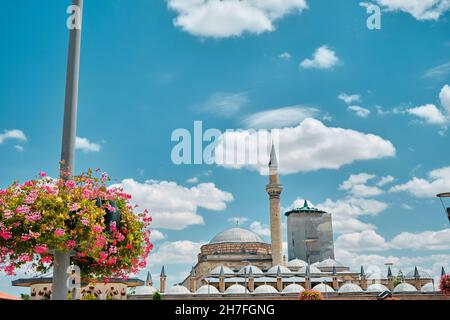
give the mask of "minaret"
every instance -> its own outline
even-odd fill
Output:
[[[276,153],[274,144],[273,143],[270,155],[269,172],[269,183],[266,187],[266,191],[268,192],[270,201],[270,216],[271,234],[272,256],[272,262],[273,266],[284,265],[283,253],[282,244],[282,224],[280,204],[280,195],[283,189],[281,184],[279,184],[278,169],[278,161]]]

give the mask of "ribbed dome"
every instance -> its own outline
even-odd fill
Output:
[[[385,286],[381,284],[372,284],[367,288],[367,292],[378,293],[386,291],[389,291],[389,289]]]
[[[203,285],[205,286],[201,286],[195,293],[197,295],[206,295],[211,294],[213,295],[220,294],[220,293],[217,288],[214,287],[210,285]]]
[[[339,262],[335,260],[331,259],[326,259],[317,264],[316,267],[321,268],[339,267],[340,267],[344,266]]]
[[[239,275],[243,275],[245,274],[249,275],[250,270],[250,268],[254,276],[255,275],[263,275],[263,274],[262,270],[255,266],[249,265],[251,266],[246,266],[240,269],[238,273]]]
[[[290,284],[292,285],[288,285],[282,292],[286,294],[295,293],[300,293],[304,291],[305,291],[304,287],[300,285],[296,284]]]
[[[441,291],[439,290],[439,286],[434,285],[431,282],[426,284],[421,288],[421,292],[425,293],[429,293]]]
[[[312,290],[321,292],[322,293],[331,293],[335,292],[333,288],[331,286],[324,284],[317,284]]]
[[[314,265],[310,265],[310,273],[313,274],[319,274],[323,272],[315,266]],[[306,267],[301,267],[298,272],[301,273],[305,274],[306,272]]]
[[[295,259],[293,260],[292,260],[287,263],[287,267],[290,268],[296,268],[305,267],[307,266],[307,262],[304,261],[299,259]]]
[[[226,289],[225,294],[245,294],[247,290],[246,289],[244,286],[237,284],[235,284]]]
[[[417,289],[413,286],[411,284],[405,283],[401,283],[394,288],[394,292],[396,293],[405,292],[417,292]]]
[[[233,228],[224,231],[215,236],[210,242],[210,244],[225,243],[266,243],[257,234],[249,230],[240,228]]]
[[[417,270],[420,278],[423,279],[432,279],[432,276],[423,270],[418,268]],[[414,279],[415,277],[415,270],[411,270],[413,271],[408,272],[405,278],[408,279]]]
[[[141,287],[137,287],[132,294],[133,295],[153,295],[158,290],[151,286],[139,286]]]
[[[217,266],[212,270],[208,273],[211,275],[220,275],[220,274],[222,267],[223,267],[224,275],[234,275],[235,273],[234,271],[229,268],[225,266]]]
[[[275,294],[279,292],[273,287],[269,285],[262,285],[258,287],[257,287],[253,293],[256,294]]]
[[[359,286],[355,284],[350,283],[346,283],[348,284],[345,284],[340,288],[338,292],[341,293],[358,293],[363,292],[362,288]]]
[[[165,292],[165,294],[172,295],[181,295],[190,294],[190,292],[186,287],[179,285],[175,285],[177,286],[169,287]]]
[[[289,274],[293,273],[286,267],[282,266],[274,266],[268,270],[267,273],[268,274],[273,275],[277,275],[278,271],[278,267],[280,270],[281,274]]]

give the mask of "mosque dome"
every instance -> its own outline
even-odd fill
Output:
[[[245,294],[247,291],[245,287],[241,285],[237,284],[235,284],[226,289],[225,294]]]
[[[431,282],[426,284],[421,288],[421,292],[424,293],[431,293],[440,291],[438,286],[436,286]]]
[[[362,288],[358,285],[350,283],[346,283],[348,284],[344,284],[338,291],[340,293],[359,293],[363,292]]]
[[[285,294],[295,293],[297,294],[302,292],[305,291],[304,287],[298,284],[291,284],[284,288],[285,289],[281,292]]]
[[[310,265],[309,270],[310,268],[310,274],[319,274],[323,272],[315,266],[314,265]],[[303,267],[299,269],[299,273],[301,273],[305,274],[306,272],[306,267]]]
[[[322,283],[323,284],[319,284],[312,288],[312,290],[321,292],[322,293],[332,293],[336,291],[330,286]]]
[[[292,272],[287,267],[281,266],[274,266],[268,270],[267,273],[267,274],[272,275],[276,275],[278,274],[278,270],[280,270],[281,274],[285,275],[286,274],[291,274]]]
[[[209,275],[217,276],[221,275],[220,274],[223,267],[223,272],[225,276],[228,275],[234,275],[235,273],[234,271],[229,268],[225,266],[217,266],[209,272]]]
[[[385,286],[381,284],[372,284],[367,288],[367,292],[378,293],[386,291],[389,291],[389,289]]]
[[[417,289],[412,285],[408,283],[401,283],[394,288],[394,292],[396,293],[413,292],[417,292]]]
[[[326,268],[339,267],[343,267],[343,265],[339,262],[330,258],[322,261],[317,264],[316,267],[321,268]]]
[[[169,287],[165,292],[165,294],[170,295],[183,295],[190,294],[190,292],[186,287],[179,285],[175,285],[177,286]]]
[[[258,286],[253,293],[256,294],[275,294],[279,292],[272,286],[268,285],[260,285],[262,286]]]
[[[423,270],[419,268],[417,268],[413,270],[407,273],[408,274],[404,277],[407,279],[414,279],[416,275],[416,270],[420,278],[423,279],[432,279],[433,277],[429,274]]]
[[[295,259],[290,261],[286,264],[288,268],[297,268],[306,267],[308,265],[307,262],[304,261],[299,259]]]
[[[252,271],[253,275],[263,275],[263,273],[261,269],[255,266],[251,265],[250,266],[246,266],[240,269],[238,273],[240,275],[249,274],[250,270]]]
[[[215,295],[220,294],[220,293],[217,288],[213,287],[215,286],[207,285],[203,285],[205,286],[201,286],[195,293],[197,295],[209,295],[207,294]]]
[[[137,287],[132,294],[133,295],[153,295],[156,291],[157,293],[157,288],[156,290],[153,286],[139,286],[141,287]]]
[[[216,235],[210,242],[210,244],[229,243],[265,243],[260,236],[253,232],[249,230],[240,228],[233,228],[224,231]]]

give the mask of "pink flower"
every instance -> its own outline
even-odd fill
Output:
[[[19,258],[19,261],[22,262],[29,262],[33,261],[32,257],[28,254],[21,254]]]
[[[20,207],[16,208],[16,213],[21,214],[28,214],[30,212],[30,208],[27,206],[18,206]]]
[[[10,210],[5,210],[4,213],[5,220],[6,218],[7,220],[11,218],[12,218],[13,214],[14,213]]]
[[[42,254],[47,253],[47,246],[45,245],[36,245],[35,248],[35,252],[38,254]]]
[[[101,233],[103,230],[103,228],[97,225],[93,227],[93,231],[96,233]]]
[[[113,246],[112,245],[109,249],[109,253],[112,254],[116,254],[118,251],[117,247]]]
[[[14,276],[16,275],[14,271],[15,270],[15,266],[14,263],[11,263],[11,264],[7,266],[4,268],[6,275],[10,276]]]
[[[117,258],[115,257],[113,257],[109,259],[108,260],[106,263],[108,265],[115,265],[117,262]]]
[[[66,181],[65,186],[71,189],[73,189],[75,186],[75,182],[71,180],[67,181],[67,183]]]
[[[42,171],[39,173],[40,178],[41,177],[46,177],[47,176],[46,172]]]
[[[81,221],[82,224],[86,226],[89,226],[90,224],[90,223],[89,219],[85,218],[82,218]]]
[[[69,240],[67,243],[67,248],[70,250],[76,247],[77,244],[75,240]]]
[[[62,229],[57,229],[54,231],[54,235],[57,237],[61,237],[65,235],[65,231]]]
[[[34,212],[32,213],[28,213],[25,218],[27,221],[32,222],[38,221],[42,218],[42,214],[39,212]]]
[[[75,204],[70,205],[70,211],[78,211],[80,209],[80,205],[77,203],[73,203]]]
[[[31,239],[32,237],[31,235],[27,234],[22,234],[21,239],[21,241],[25,242]]]
[[[45,264],[49,264],[52,263],[52,259],[53,260],[51,256],[44,256],[46,257],[42,257],[40,260],[41,262]]]
[[[0,238],[2,238],[7,241],[8,240],[11,238],[12,238],[12,233],[8,230],[0,230]]]
[[[107,259],[108,255],[108,253],[106,252],[100,252],[100,258],[98,262],[101,263],[102,263]]]

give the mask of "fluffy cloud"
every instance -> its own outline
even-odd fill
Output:
[[[197,107],[199,111],[219,116],[228,118],[234,115],[238,112],[249,102],[249,98],[247,93],[245,92],[234,93],[216,92],[209,97],[208,100]]]
[[[402,11],[410,14],[418,20],[438,20],[446,11],[450,9],[450,0],[377,0],[375,1],[389,11]]]
[[[22,142],[26,142],[27,140],[27,138],[23,131],[15,129],[13,130],[6,130],[2,132],[4,133],[0,133],[0,144],[2,144],[7,140],[16,140]]]
[[[389,244],[390,247],[398,249],[404,249],[427,250],[450,250],[450,229],[446,229],[439,231],[427,231],[419,233],[414,233],[404,232],[398,235],[391,240]]]
[[[322,169],[337,169],[357,161],[378,159],[395,156],[396,150],[391,142],[372,134],[366,134],[353,130],[328,127],[318,120],[307,118],[299,126],[280,129],[276,131],[279,143],[279,152],[278,156],[280,173],[285,174],[314,171]],[[226,133],[220,138],[215,150],[216,163],[222,166],[238,169],[245,167],[263,172],[269,162],[270,140],[264,139],[258,139],[258,134],[247,130]],[[227,159],[235,159],[236,157],[245,159],[244,163],[225,161]],[[247,159],[258,159],[257,163],[251,162]],[[250,141],[258,141],[254,143],[247,143]]]
[[[159,241],[165,239],[167,236],[160,231],[158,230],[152,230],[151,233],[151,239],[154,243],[154,241]]]
[[[91,142],[86,138],[84,138],[76,137],[76,149],[79,150],[80,150],[86,153],[93,152],[98,152],[101,150],[101,146],[99,144]]]
[[[318,114],[319,110],[315,108],[300,106],[292,106],[288,107],[264,111],[254,114],[248,117],[243,121],[244,125],[248,128],[261,129],[261,128],[265,129],[280,128],[293,125],[297,125],[306,118],[310,118],[314,117]]]
[[[335,243],[336,247],[346,250],[359,251],[373,251],[384,250],[386,247],[386,243],[384,238],[372,230],[365,230],[360,232],[344,234],[338,237]]]
[[[260,222],[256,221],[250,224],[250,230],[261,236],[270,236],[271,234],[270,227],[266,225],[264,225]]]
[[[439,96],[442,107],[445,108],[446,111],[449,116],[450,114],[450,87],[449,85],[445,85],[442,89]]]
[[[343,101],[347,104],[351,104],[357,102],[361,102],[361,95],[357,94],[349,95],[345,93],[341,93],[337,98]]]
[[[427,124],[436,125],[442,125],[446,123],[447,119],[445,115],[436,106],[432,104],[426,104],[428,105],[418,106],[420,107],[411,108],[406,110],[407,113],[415,116],[420,118],[426,122]]]
[[[291,59],[292,57],[292,56],[289,52],[285,52],[281,54],[278,57],[283,60],[287,60],[286,61]]]
[[[232,217],[226,220],[231,224],[236,225],[244,225],[248,220],[248,218],[244,217]]]
[[[119,184],[111,187],[122,187],[125,192],[133,195],[133,201],[142,207],[149,210],[153,218],[153,223],[151,227],[177,230],[181,230],[191,225],[198,225],[204,223],[203,217],[197,213],[198,209],[202,208],[214,211],[221,211],[226,209],[227,203],[233,200],[232,194],[219,189],[212,183],[204,183],[188,188],[181,186],[174,182],[160,181],[147,181],[144,183],[137,182],[132,179],[125,179]]]
[[[387,175],[389,176],[386,176],[382,177],[378,183],[377,182],[377,186],[381,187],[391,183],[396,180],[395,179],[393,176]]]
[[[367,186],[367,182],[376,178],[376,176],[365,173],[355,175],[351,175],[348,180],[344,181],[338,189],[347,191],[351,194],[356,197],[370,197],[379,195],[383,193],[383,190],[375,186]]]
[[[166,242],[160,245],[157,251],[149,256],[149,260],[152,265],[157,264],[173,265],[176,264],[192,264],[196,262],[197,255],[200,251],[200,247],[206,243],[204,242],[180,241],[173,242]]]
[[[191,34],[198,36],[204,37],[225,38],[235,36],[240,36],[245,33],[258,34],[275,30],[274,22],[286,15],[295,12],[300,12],[308,8],[305,0],[248,0],[244,1],[238,0],[217,1],[205,0],[167,0],[168,7],[176,12],[177,16],[174,20],[174,25]]]
[[[450,167],[445,167],[438,169],[434,170],[428,173],[428,179],[419,178],[415,177],[411,180],[405,183],[394,186],[390,189],[390,192],[408,192],[413,195],[419,198],[434,198],[438,194],[450,190]]]
[[[371,111],[367,109],[356,105],[353,105],[348,107],[348,111],[355,113],[358,117],[363,118],[367,118],[371,113]]]
[[[335,52],[329,48],[325,45],[317,49],[314,53],[312,59],[307,59],[303,60],[300,64],[301,67],[307,69],[331,69],[339,63],[340,61]]]

